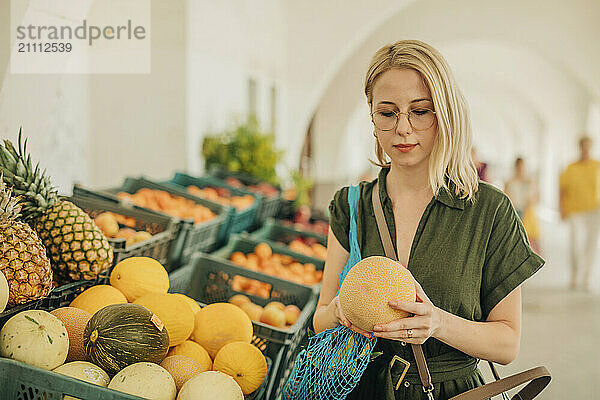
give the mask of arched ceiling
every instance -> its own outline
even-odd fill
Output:
[[[563,146],[584,128],[590,101],[600,93],[600,74],[594,73],[592,65],[600,65],[600,53],[590,53],[589,37],[600,37],[600,28],[588,14],[600,15],[600,2],[583,0],[562,4],[556,2],[522,1],[484,2],[469,0],[458,3],[438,0],[410,3],[383,22],[346,57],[329,83],[322,90],[315,123],[316,164],[317,180],[331,175],[332,169],[336,178],[344,178],[344,168],[334,165],[337,140],[345,134],[341,131],[357,108],[357,103],[363,102],[362,87],[365,72],[372,54],[382,45],[403,38],[417,38],[431,43],[443,52],[450,62],[471,106],[474,127],[489,138],[485,141],[497,150],[508,141],[497,141],[504,133],[512,136],[511,151],[518,152],[529,149],[533,157],[546,136],[561,138]],[[561,162],[574,154],[570,151],[561,153]]]

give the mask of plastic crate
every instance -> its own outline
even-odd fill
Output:
[[[172,268],[171,261],[178,257],[175,253],[177,237],[182,233],[183,222],[178,218],[147,211],[143,209],[136,209],[100,199],[93,198],[76,194],[68,199],[82,209],[93,218],[106,211],[125,216],[135,218],[136,224],[132,229],[146,231],[154,235],[148,239],[130,246],[126,246],[125,240],[121,238],[108,238],[109,242],[113,248],[114,256],[113,265],[124,259],[135,256],[144,256],[152,258],[160,262],[169,272]]]
[[[263,239],[259,239],[246,234],[237,234],[231,236],[229,243],[225,246],[210,254],[225,260],[226,264],[245,270],[230,262],[229,259],[233,252],[239,251],[245,254],[252,253],[257,245],[262,242],[268,243],[274,253],[287,255],[292,257],[303,264],[310,263],[314,264],[318,271],[324,271],[325,261],[320,259],[304,255],[304,254],[294,252],[287,246],[279,244],[275,242]],[[294,283],[303,286],[312,288],[319,292],[321,284],[309,285]],[[258,272],[255,273],[261,276],[271,277],[271,276]],[[284,280],[286,283],[291,281]]]
[[[310,231],[299,230],[289,226],[284,225],[280,222],[270,218],[262,228],[252,233],[250,236],[259,239],[264,239],[276,242],[283,242],[288,244],[295,238],[299,236],[306,238],[313,238],[317,240],[317,242],[324,246],[327,246],[327,237]]]
[[[302,310],[297,322],[288,329],[277,328],[260,322],[253,321],[254,333],[254,344],[273,360],[273,372],[267,390],[267,400],[276,391],[287,368],[285,361],[291,353],[295,351],[307,328],[311,323],[317,300],[317,293],[309,287],[240,268],[214,256],[200,253],[196,253],[193,257],[190,264],[170,274],[170,291],[185,294],[204,304],[211,304],[217,302],[227,302],[232,295],[239,294],[245,294],[255,303],[263,306],[272,301],[279,301],[287,305],[294,304]],[[255,279],[271,285],[271,297],[267,299],[250,295],[232,289],[232,283],[235,276],[242,276],[246,278]]]
[[[257,221],[258,212],[264,200],[264,196],[259,194],[236,188],[228,185],[223,181],[214,177],[195,177],[181,172],[177,172],[172,179],[164,183],[185,190],[190,186],[194,185],[200,188],[211,187],[220,187],[229,190],[233,195],[240,196],[250,195],[255,199],[254,203],[248,208],[239,211],[234,208],[234,213],[230,222],[229,233],[238,233],[250,230],[254,226]]]
[[[0,400],[62,400],[64,395],[68,395],[87,400],[136,400],[142,398],[102,387],[63,375],[28,365],[24,363],[0,357]]]
[[[270,217],[274,217],[278,214],[282,204],[281,189],[277,185],[273,185],[279,192],[278,196],[272,197],[268,197],[263,195],[264,199],[258,212],[257,223],[259,226]],[[253,176],[244,173],[228,171],[222,168],[214,167],[209,170],[209,174],[223,180],[229,177],[233,177],[241,181],[245,185],[256,185],[262,182],[261,180]]]
[[[217,215],[214,219],[197,224],[191,219],[183,220],[182,231],[175,243],[174,258],[168,263],[175,268],[188,263],[194,251],[209,251],[217,247],[219,238],[227,235],[230,219],[233,214],[232,209],[189,194],[185,190],[154,182],[144,178],[126,178],[122,185],[118,187],[95,191],[87,190],[80,187],[74,187],[74,193],[106,199],[124,205],[139,209],[148,210],[163,215],[167,214],[132,205],[130,202],[122,202],[117,199],[116,194],[120,192],[126,192],[132,194],[136,193],[139,189],[146,188],[165,191],[171,194],[186,198],[208,208]]]

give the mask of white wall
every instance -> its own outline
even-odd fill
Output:
[[[182,169],[186,167],[185,147],[186,33],[185,0],[166,1],[152,0],[151,5],[152,58],[150,74],[63,75],[13,74],[6,70],[0,92],[0,131],[3,137],[16,140],[18,127],[23,124],[24,134],[29,137],[29,149],[33,156],[48,172],[63,193],[69,193],[74,182],[80,182],[90,186],[118,185],[126,175],[145,174],[158,177],[170,175],[174,169]],[[10,57],[9,0],[0,0],[3,27],[0,33],[0,65],[5,68]]]
[[[187,130],[189,170],[193,173],[201,173],[204,167],[200,155],[202,139],[207,134],[218,132],[228,128],[238,121],[243,121],[248,111],[248,80],[252,77],[257,83],[257,116],[264,129],[270,129],[270,92],[273,85],[277,86],[279,112],[276,130],[280,138],[287,134],[287,126],[285,102],[287,94],[286,58],[287,46],[285,3],[274,0],[237,0],[226,2],[210,2],[189,0],[188,5],[188,40],[187,47],[188,55]]]

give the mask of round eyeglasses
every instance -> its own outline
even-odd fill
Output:
[[[376,128],[382,131],[390,131],[396,129],[401,114],[407,115],[408,121],[413,130],[419,131],[426,130],[432,127],[436,120],[436,112],[430,109],[424,108],[418,108],[410,110],[408,113],[401,112],[393,109],[382,109],[377,109],[371,113],[371,119]]]

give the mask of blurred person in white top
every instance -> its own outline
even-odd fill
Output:
[[[539,254],[539,227],[535,213],[535,207],[538,201],[538,191],[537,184],[534,179],[530,178],[527,174],[525,166],[525,162],[523,158],[519,157],[515,159],[514,170],[514,174],[510,179],[506,181],[504,190],[510,199],[526,230],[532,249]]]

